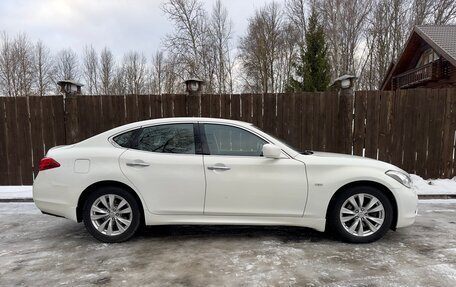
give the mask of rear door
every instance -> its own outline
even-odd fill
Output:
[[[143,127],[137,134],[132,147],[122,154],[120,158],[120,167],[124,174],[134,185],[144,198],[149,211],[158,214],[203,214],[205,185],[202,155],[196,152],[198,144],[195,140],[195,128],[193,123],[176,123],[174,124],[166,124]]]

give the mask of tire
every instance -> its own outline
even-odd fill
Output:
[[[83,220],[86,228],[91,235],[100,241],[108,243],[117,243],[129,240],[135,234],[139,227],[141,222],[141,212],[137,200],[130,193],[119,187],[103,187],[92,192],[85,201],[83,208]]]
[[[386,195],[381,191],[375,188],[368,186],[358,186],[346,190],[337,196],[330,212],[330,226],[332,231],[345,242],[356,243],[367,243],[375,241],[384,236],[391,226],[393,215],[393,209],[390,201]]]

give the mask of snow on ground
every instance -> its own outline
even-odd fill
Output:
[[[28,198],[32,198],[32,186],[0,186],[0,199],[11,199]]]
[[[456,194],[456,176],[452,179],[437,179],[425,180],[418,175],[412,174],[411,177],[414,185],[419,195],[441,195]],[[32,186],[0,186],[0,199],[9,199],[28,198],[32,198]]]
[[[414,185],[419,195],[433,195],[440,194],[438,195],[447,194],[456,194],[456,176],[452,179],[439,179],[425,180],[418,175],[412,174],[411,177]]]

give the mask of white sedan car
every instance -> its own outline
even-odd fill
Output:
[[[144,121],[125,125],[105,132],[76,144],[52,148],[40,163],[40,171],[33,185],[33,197],[37,206],[43,213],[68,218],[78,222],[83,221],[87,229],[95,238],[104,242],[120,242],[130,239],[141,225],[200,224],[280,225],[309,227],[323,232],[328,228],[345,241],[361,243],[374,241],[380,238],[390,229],[408,226],[414,223],[417,210],[417,197],[408,174],[395,166],[379,161],[355,156],[307,151],[300,153],[248,123],[230,120],[203,118],[167,118]]]

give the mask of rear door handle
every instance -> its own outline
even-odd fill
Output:
[[[131,162],[127,162],[126,165],[132,167],[146,167],[150,165],[151,164],[141,161],[135,161]]]
[[[207,169],[210,170],[220,170],[224,171],[229,170],[232,168],[225,166],[220,166],[214,165],[216,166],[208,166]]]

